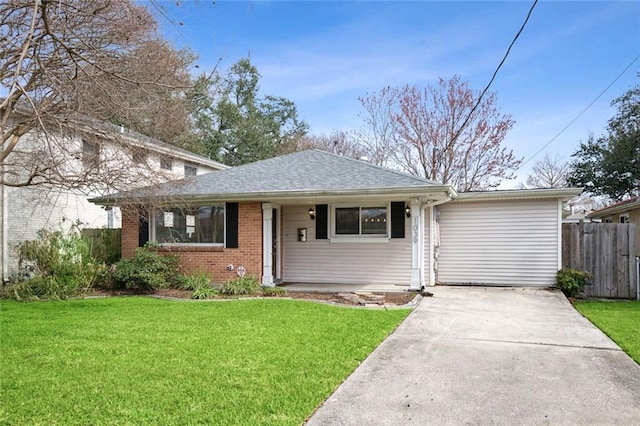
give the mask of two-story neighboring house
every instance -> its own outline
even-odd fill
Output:
[[[85,123],[56,135],[56,143],[47,142],[47,148],[65,156],[62,168],[77,176],[94,173],[104,177],[104,181],[89,187],[65,188],[52,185],[31,185],[19,187],[0,185],[0,215],[2,223],[0,230],[0,257],[3,283],[18,269],[18,254],[15,248],[19,242],[36,238],[37,231],[43,228],[57,229],[68,228],[70,224],[78,222],[85,228],[121,228],[121,214],[118,208],[104,208],[88,202],[88,198],[106,194],[118,190],[128,189],[211,172],[228,168],[222,164],[161,141],[134,132],[120,126],[97,122],[91,119],[85,119]],[[43,135],[33,130],[22,136],[20,143],[20,152],[41,149],[44,145],[42,139],[53,135]],[[0,171],[3,175],[2,181],[11,179],[7,161]],[[45,154],[56,156],[55,152]]]

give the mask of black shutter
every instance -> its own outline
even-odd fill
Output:
[[[226,248],[238,248],[238,203],[226,203],[225,209],[226,233]]]
[[[316,239],[328,239],[328,205],[326,204],[315,205],[316,215],[315,219],[316,223]]]
[[[145,217],[139,217],[139,237],[138,246],[140,247],[144,247],[145,245],[149,240],[149,219]]]
[[[405,238],[405,202],[391,202],[391,238]]]

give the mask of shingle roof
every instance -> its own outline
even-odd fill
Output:
[[[587,215],[589,217],[601,218],[609,215],[623,212],[627,210],[631,210],[635,209],[640,208],[640,196],[635,196],[623,201],[618,202],[592,212]]]
[[[294,193],[306,194],[341,193],[356,191],[424,190],[432,189],[446,190],[449,186],[374,165],[364,161],[349,158],[319,150],[313,149],[272,158],[220,171],[213,172],[172,182],[159,187],[143,189],[127,195],[135,197],[149,195],[164,197],[178,196],[183,198],[211,196],[255,195]],[[96,203],[108,199],[123,198],[122,193],[114,196],[95,199]]]

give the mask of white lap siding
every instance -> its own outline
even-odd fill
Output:
[[[309,218],[308,212],[309,206],[283,206],[283,249],[284,263],[283,278],[285,282],[366,284],[394,284],[409,285],[411,277],[411,237],[410,220],[405,220],[405,238],[390,239],[386,242],[332,242],[328,239],[317,240],[315,236],[315,222]],[[298,228],[307,228],[307,242],[299,242],[297,236]]]
[[[555,282],[555,275],[559,267],[559,219],[557,199],[539,200],[490,201],[476,202],[455,202],[439,206],[441,248],[438,263],[437,282],[443,284],[467,284],[517,286],[552,286]]]

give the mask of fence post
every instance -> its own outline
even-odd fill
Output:
[[[636,300],[640,300],[640,257],[636,257]]]

